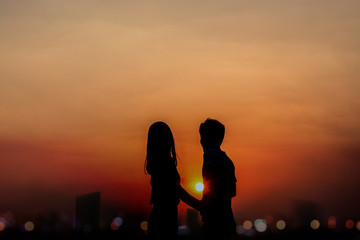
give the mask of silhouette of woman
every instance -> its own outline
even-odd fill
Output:
[[[146,173],[151,174],[151,193],[150,202],[153,206],[148,221],[148,233],[150,239],[176,239],[177,235],[178,225],[177,219],[178,215],[177,205],[179,204],[179,195],[180,177],[176,167],[177,165],[177,161],[173,135],[168,125],[163,122],[155,122],[149,127],[147,146],[147,154],[145,164]]]

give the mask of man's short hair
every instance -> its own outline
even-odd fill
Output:
[[[199,130],[201,138],[206,141],[209,145],[219,147],[224,139],[225,129],[224,125],[218,121],[214,119],[208,118],[206,121],[201,124]]]

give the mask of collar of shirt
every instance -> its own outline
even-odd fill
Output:
[[[209,149],[204,152],[204,159],[203,157],[204,163],[206,163],[216,161],[217,161],[221,158],[218,157],[221,156],[223,153],[221,149],[219,148],[211,148],[213,149]]]

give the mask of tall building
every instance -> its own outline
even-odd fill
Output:
[[[75,225],[75,229],[80,232],[87,233],[91,233],[97,231],[99,227],[100,207],[100,192],[92,192],[94,193],[90,193],[82,195],[76,197],[76,210]]]

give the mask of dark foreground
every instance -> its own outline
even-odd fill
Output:
[[[0,232],[0,239],[3,240],[40,240],[44,239],[59,240],[127,240],[146,240],[147,238],[146,233],[136,233],[106,232],[88,234],[71,232],[63,233],[49,233],[47,234],[36,232],[3,231],[5,232]],[[274,233],[256,233],[252,236],[242,235],[237,234],[233,238],[233,240],[290,240],[288,239],[300,240],[360,240],[360,231],[355,229],[350,231],[332,231],[328,230],[308,231],[286,231]],[[179,235],[178,240],[202,240],[201,233],[195,234]]]

